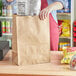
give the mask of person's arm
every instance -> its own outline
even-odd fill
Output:
[[[17,1],[15,0],[3,0],[1,1],[7,5],[10,3],[15,3]]]
[[[11,2],[15,0],[6,0],[7,2]]]
[[[58,1],[55,2],[51,4],[46,8],[41,11],[39,17],[40,15],[40,19],[43,20],[48,16],[51,11],[62,9],[64,7],[62,2]]]

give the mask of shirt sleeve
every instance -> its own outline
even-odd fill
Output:
[[[61,2],[63,5],[65,9],[65,1],[63,0],[53,0],[53,2]]]
[[[16,3],[16,0],[15,0],[12,2],[8,2],[5,0],[3,0],[1,1],[7,5],[11,4],[12,5]]]

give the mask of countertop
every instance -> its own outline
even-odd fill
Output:
[[[76,71],[72,71],[70,68],[70,66],[65,64],[61,64],[60,61],[61,60],[63,56],[62,52],[58,52],[54,51],[55,52],[52,51],[50,55],[51,55],[51,62],[49,63],[40,64],[32,65],[21,66],[13,65],[12,62],[11,50],[10,50],[3,60],[4,61],[0,61],[0,76],[76,76]]]

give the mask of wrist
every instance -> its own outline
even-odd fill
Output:
[[[49,4],[48,9],[49,13],[53,11],[53,7],[50,5]]]

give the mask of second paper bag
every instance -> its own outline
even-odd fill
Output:
[[[33,16],[35,17],[29,16],[16,16],[15,14],[13,22],[13,32],[12,43],[13,53],[12,51],[13,56],[12,54],[13,58],[13,63],[17,64],[18,65],[22,65],[35,64],[46,63],[50,62],[50,38],[49,23],[49,18],[48,18],[44,20],[40,20],[38,16]]]

